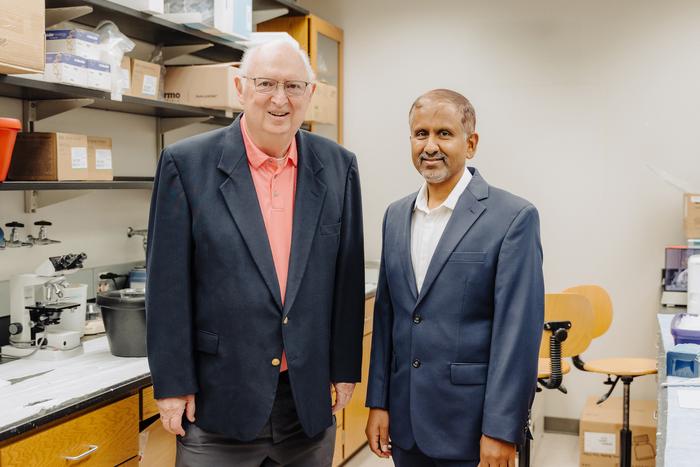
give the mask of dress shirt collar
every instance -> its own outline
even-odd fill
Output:
[[[454,210],[458,201],[472,178],[472,175],[468,167],[465,166],[463,174],[458,182],[452,190],[449,195],[441,205],[431,210],[428,207],[428,191],[427,182],[424,182],[418,193],[414,207],[414,211],[419,210],[427,214],[440,208],[444,207],[452,211]]]
[[[240,120],[241,124],[241,130],[246,150],[248,160],[251,166],[256,169],[260,168],[264,163],[272,159],[272,162],[278,163],[279,159],[268,155],[253,142],[248,133],[245,115],[243,115]],[[296,149],[296,141],[294,137],[283,159],[284,163],[285,166],[288,159],[296,168],[297,164],[298,156]]]

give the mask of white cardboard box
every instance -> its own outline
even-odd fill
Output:
[[[66,53],[46,53],[46,62],[44,76],[45,81],[69,84],[82,87],[87,87],[87,59]]]
[[[76,29],[70,30],[66,29],[58,30],[46,30],[46,51],[54,53],[68,53],[85,59],[96,60],[100,60],[100,51],[99,35],[93,32]]]

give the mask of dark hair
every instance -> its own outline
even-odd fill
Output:
[[[409,112],[409,119],[414,109],[422,107],[424,100],[440,101],[454,105],[462,116],[461,121],[468,135],[474,134],[476,121],[475,111],[469,100],[460,93],[447,89],[435,89],[425,93],[417,98],[414,102]]]

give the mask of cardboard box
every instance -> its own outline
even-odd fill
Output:
[[[338,97],[337,88],[329,84],[321,83],[317,83],[315,92],[308,107],[305,120],[317,123],[322,123],[326,124],[337,125],[338,121]]]
[[[620,448],[620,431],[622,424],[622,398],[610,398],[600,406],[596,404],[597,397],[589,397],[580,419],[579,451],[580,467],[615,467],[619,466]],[[656,424],[655,415],[657,404],[656,400],[632,400],[630,410],[630,428],[632,432],[632,467],[654,467],[656,454]]]
[[[234,76],[239,75],[238,63],[221,63],[223,64],[167,67],[165,76],[164,97],[167,102],[210,108],[239,110],[243,109],[239,101],[234,84]]]
[[[15,0],[0,0],[0,8],[2,19],[0,23],[0,73],[7,74],[40,73],[44,71],[45,49],[44,31],[45,25],[45,15],[44,0],[24,0],[18,9],[19,2]]]
[[[186,25],[189,27],[203,31],[218,36],[234,38],[232,35],[234,26],[234,0],[204,0],[197,2],[188,3],[180,0],[165,0],[164,5],[165,14],[161,16],[170,21]]]
[[[132,96],[157,100],[160,77],[161,72],[160,65],[135,59],[131,59],[131,87],[128,93],[123,94]]]
[[[122,88],[122,94],[128,94],[131,89],[131,72],[132,60],[129,56],[124,56],[121,63],[121,77],[124,84]]]
[[[77,29],[56,29],[56,30],[46,30],[46,51],[52,53],[65,53],[77,56],[87,60],[99,60],[101,52],[99,35],[93,32]]]
[[[88,163],[87,136],[65,133],[18,133],[8,177],[9,180],[47,181],[72,180],[88,180]]]
[[[87,136],[88,160],[88,180],[113,180],[112,151],[112,140],[108,137],[101,137]]]
[[[45,71],[43,75],[45,81],[68,84],[81,87],[86,87],[88,83],[88,78],[87,59],[66,53],[46,53],[46,60]]]
[[[684,213],[684,221],[686,238],[691,239],[700,239],[700,194],[692,194],[686,193],[684,196],[684,204],[685,208]]]
[[[90,88],[102,90],[107,92],[111,91],[112,78],[110,64],[96,60],[87,60],[86,68],[87,70],[87,87]]]

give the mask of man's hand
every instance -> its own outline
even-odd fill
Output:
[[[158,407],[162,424],[167,432],[177,435],[184,436],[185,432],[182,426],[182,414],[186,411],[187,419],[191,422],[195,421],[195,395],[186,395],[186,396],[157,399],[156,403]]]
[[[389,412],[383,409],[371,408],[367,422],[366,433],[370,448],[376,455],[382,458],[387,458],[391,456],[390,442],[389,437]]]
[[[333,387],[335,391],[335,402],[332,408],[332,413],[334,414],[342,409],[350,402],[355,385],[354,383],[333,383]]]
[[[479,467],[515,467],[516,448],[514,444],[506,442],[482,435],[480,443],[480,462]]]

